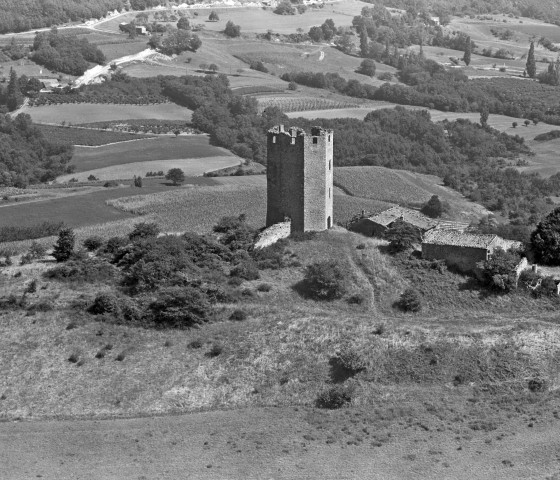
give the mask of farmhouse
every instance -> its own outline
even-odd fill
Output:
[[[49,78],[40,78],[39,80],[41,83],[42,87],[40,91],[42,93],[52,93],[55,88],[59,88],[61,86],[58,80],[59,79]]]
[[[422,258],[429,260],[445,260],[448,266],[453,266],[464,271],[471,271],[475,269],[478,262],[487,260],[494,251],[499,248],[506,250],[521,247],[523,243],[504,239],[494,234],[481,234],[465,232],[454,230],[434,228],[425,233],[422,242]]]
[[[147,33],[146,27],[144,26],[135,26],[135,30],[136,34],[141,35],[146,35]]]
[[[425,232],[436,227],[441,228],[463,231],[467,229],[468,224],[444,221],[430,218],[415,210],[409,209],[403,207],[395,206],[375,215],[361,218],[354,222],[349,226],[349,230],[360,233],[367,236],[377,236],[382,237],[388,228],[397,220],[401,220],[418,228],[423,232]]]

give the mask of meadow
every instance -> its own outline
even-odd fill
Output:
[[[76,125],[82,123],[135,119],[185,120],[190,121],[192,111],[173,103],[164,103],[166,104],[148,105],[89,104],[68,104],[33,107],[24,107],[18,110],[18,113],[25,113],[30,115],[34,122],[59,125],[63,123]]]
[[[138,135],[129,133],[105,131],[94,129],[61,127],[48,125],[37,125],[43,135],[53,141],[63,143],[69,143],[73,145],[98,146],[113,143],[147,138],[151,135]]]
[[[200,158],[186,158],[135,162],[120,164],[64,175],[57,178],[57,182],[67,182],[71,179],[76,179],[79,181],[86,181],[91,174],[100,180],[115,180],[132,178],[133,175],[145,177],[148,172],[159,171],[166,172],[173,168],[179,168],[188,176],[200,176],[207,172],[240,165],[242,161],[242,159],[233,155],[223,155],[221,156],[212,156]]]
[[[205,135],[181,135],[176,137],[171,135],[141,139],[136,141],[96,147],[76,147],[71,164],[76,166],[76,172],[85,172],[91,170],[120,165],[143,162],[212,157],[229,157],[237,159],[232,153],[220,147],[216,147],[209,144],[209,138]]]

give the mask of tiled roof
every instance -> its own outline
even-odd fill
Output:
[[[497,235],[491,234],[485,234],[467,233],[455,230],[439,229],[434,229],[425,233],[423,240],[423,244],[444,245],[479,248],[489,248],[493,242],[499,238]]]
[[[439,221],[430,218],[417,211],[396,206],[368,218],[369,220],[383,226],[387,226],[389,225],[398,219],[402,219],[406,222],[424,230],[436,227]]]
[[[378,214],[368,217],[368,220],[384,226],[388,226],[398,219],[402,219],[408,223],[414,225],[423,230],[427,230],[432,228],[445,229],[452,229],[462,231],[466,230],[470,224],[464,223],[440,220],[430,218],[418,211],[397,206],[394,206]]]

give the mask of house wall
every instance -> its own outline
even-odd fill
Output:
[[[463,271],[470,271],[475,269],[477,262],[486,260],[488,256],[488,251],[484,248],[463,247],[447,245],[438,245],[422,243],[422,258],[429,260],[445,260],[447,265],[455,267]]]
[[[376,223],[366,218],[359,220],[350,226],[350,230],[361,234],[366,236],[370,236],[383,237],[385,232],[387,229],[383,226]]]

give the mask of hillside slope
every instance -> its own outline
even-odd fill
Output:
[[[335,184],[351,195],[399,204],[403,206],[419,206],[429,200],[432,195],[437,195],[451,206],[449,216],[455,220],[470,221],[491,213],[483,207],[468,200],[459,193],[443,186],[441,178],[431,175],[427,175],[401,170],[396,170],[374,166],[365,167],[341,167],[335,168],[334,177]]]

